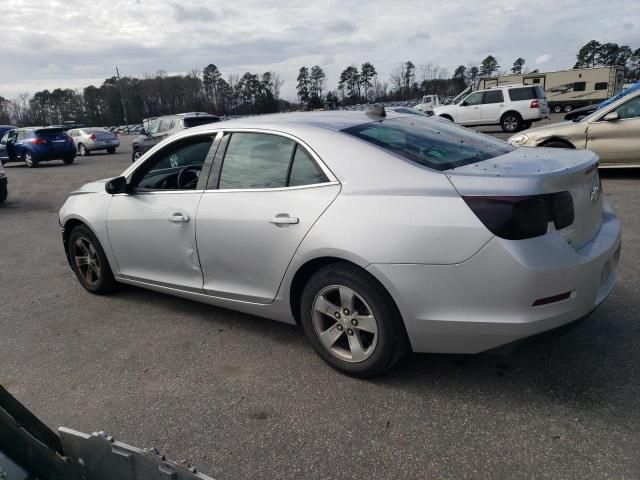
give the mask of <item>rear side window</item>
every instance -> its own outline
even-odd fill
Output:
[[[245,189],[286,187],[288,169],[295,147],[295,142],[287,138],[273,135],[254,133],[233,133],[229,142],[221,170],[218,189]]]
[[[298,145],[295,152],[289,176],[288,186],[298,186],[309,185],[326,182],[328,180],[323,173],[310,156],[303,148]]]
[[[347,128],[343,132],[375,145],[391,153],[420,165],[439,170],[445,170],[473,163],[503,155],[515,149],[515,147],[496,139],[450,123],[430,118],[412,116],[367,123]]]
[[[491,91],[486,91],[484,97],[484,103],[487,104],[500,103],[504,101],[503,91],[499,90],[489,90]]]
[[[608,87],[608,82],[599,82],[595,83],[595,90],[606,90]]]
[[[511,101],[520,101],[536,99],[540,99],[544,98],[544,91],[538,86],[532,86],[530,87],[525,87],[513,88],[508,90]]]
[[[586,89],[586,82],[582,81],[583,82],[575,82],[573,85],[573,91],[585,91]]]

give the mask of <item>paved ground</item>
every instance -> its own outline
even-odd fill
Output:
[[[624,243],[620,280],[611,297],[588,321],[565,336],[539,347],[503,356],[412,355],[384,378],[362,382],[336,373],[319,361],[297,328],[138,289],[125,288],[113,297],[87,295],[72,275],[63,255],[56,212],[69,191],[90,180],[116,175],[130,163],[127,140],[116,155],[96,154],[68,166],[55,162],[31,171],[19,165],[9,167],[10,198],[0,211],[0,382],[52,426],[64,425],[85,431],[104,430],[118,438],[141,447],[156,446],[175,459],[188,459],[218,480],[254,478],[330,478],[449,479],[476,478],[631,479],[640,477],[640,296],[640,215],[640,171],[604,173],[605,195],[624,223]]]

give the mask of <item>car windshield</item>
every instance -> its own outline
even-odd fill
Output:
[[[442,120],[438,120],[416,116],[389,119],[353,126],[341,131],[378,146],[387,151],[424,166],[438,170],[445,170],[496,157],[512,151],[515,147],[494,138],[463,128]]]
[[[213,123],[218,122],[219,118],[215,116],[202,116],[198,117],[190,117],[184,118],[183,122],[185,127],[186,128],[190,128],[196,126]]]

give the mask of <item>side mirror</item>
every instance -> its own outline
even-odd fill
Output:
[[[129,193],[129,187],[126,181],[125,177],[120,176],[112,179],[105,184],[105,188],[106,192],[112,195],[120,193]]]
[[[604,116],[603,120],[606,121],[615,121],[619,120],[619,116],[617,112],[611,112]]]
[[[147,130],[148,129],[143,128],[140,130],[140,134],[142,135],[149,136],[149,134]]]
[[[469,104],[465,101],[464,101],[460,103],[460,106],[466,106]]]

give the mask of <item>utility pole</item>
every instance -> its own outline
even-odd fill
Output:
[[[118,67],[116,65],[116,71],[118,82],[119,91],[121,99],[122,109],[123,107],[124,121],[126,126],[126,130],[128,134],[129,132],[129,126],[128,122],[127,115],[126,103],[122,92],[122,88],[120,78]]]

